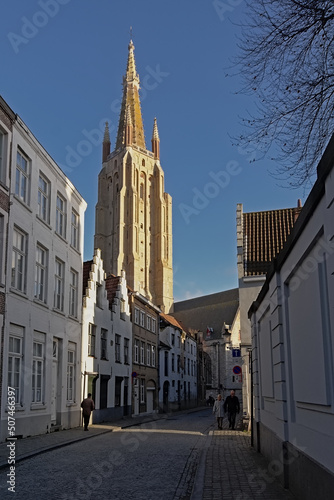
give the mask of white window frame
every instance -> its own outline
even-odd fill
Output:
[[[66,396],[67,402],[75,403],[75,395],[76,375],[75,371],[76,359],[76,351],[75,344],[69,343],[67,354],[67,398]]]
[[[7,153],[8,135],[0,126],[0,181],[4,184],[6,183],[7,173]]]
[[[148,314],[147,317],[147,330],[151,331],[149,330],[151,330],[151,318]]]
[[[22,150],[18,148],[17,150],[16,161],[15,190],[15,194],[21,201],[27,205],[29,204],[29,199],[30,177],[30,160],[26,154]]]
[[[35,279],[34,295],[35,299],[36,299],[44,303],[48,302],[47,301],[47,280],[48,258],[48,254],[47,250],[41,245],[37,242],[36,251]]]
[[[63,312],[64,308],[64,287],[65,267],[65,263],[56,257],[55,262],[55,280],[54,303],[54,308],[59,311]]]
[[[140,346],[140,364],[144,365],[145,363],[145,342],[141,341]]]
[[[120,363],[121,361],[121,335],[117,334],[115,334],[115,362]]]
[[[146,365],[149,366],[151,365],[151,346],[152,345],[148,344],[146,346]]]
[[[79,214],[73,209],[72,208],[71,219],[71,245],[74,249],[78,250],[79,248]]]
[[[101,328],[101,343],[100,348],[101,351],[100,356],[101,360],[108,360],[108,349],[107,345],[108,337],[108,330],[104,328]]]
[[[137,339],[135,339],[134,346],[134,362],[138,364],[139,364],[139,340]]]
[[[140,326],[144,328],[145,328],[145,312],[141,310],[140,311]]]
[[[28,238],[27,234],[20,229],[14,226],[13,233],[12,260],[11,277],[11,285],[14,289],[18,290],[23,293],[26,293],[26,277],[27,255],[27,249],[28,247],[27,242]],[[19,264],[21,261],[21,265]]]
[[[69,297],[69,315],[73,317],[73,318],[77,318],[78,316],[78,287],[79,277],[78,272],[71,268],[70,271],[70,276]]]
[[[8,349],[8,379],[7,386],[15,389],[15,403],[16,405],[20,404],[22,397],[22,371],[23,349],[23,328],[15,325],[10,327],[10,331]],[[22,334],[17,335],[13,332],[12,334],[12,327],[16,330],[21,330]],[[17,349],[14,343],[16,343]]]
[[[41,173],[39,174],[38,193],[38,215],[40,219],[42,219],[45,223],[49,224],[50,220],[50,192],[51,194],[50,181]]]
[[[129,364],[129,347],[130,343],[128,338],[124,338],[124,364]]]
[[[152,326],[151,331],[154,333],[156,333],[156,319],[152,318],[151,323]]]
[[[67,215],[66,208],[66,200],[58,191],[56,201],[56,233],[64,239],[66,239],[66,213]]]
[[[88,330],[88,356],[95,357],[96,349],[96,325],[91,323],[89,323]]]
[[[135,324],[139,325],[140,323],[140,312],[139,308],[135,307],[134,314],[135,312],[134,316],[134,320]]]
[[[44,392],[43,388],[44,382],[44,352],[45,344],[37,339],[33,339],[33,350],[32,373],[32,403],[42,404],[44,399]]]
[[[152,345],[152,349],[151,364],[152,367],[156,367],[156,346],[154,345]]]

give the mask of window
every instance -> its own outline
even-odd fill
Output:
[[[143,342],[141,342],[140,351],[140,362],[141,364],[145,364],[145,343]]]
[[[173,373],[175,370],[175,355],[176,354],[172,353],[171,365],[171,369]]]
[[[12,265],[11,272],[11,286],[16,289],[20,291],[25,293],[26,289],[26,274],[27,252],[27,235],[20,230],[14,228],[13,235]]]
[[[147,317],[147,330],[151,331],[149,330],[151,330],[151,318],[148,314]]]
[[[175,344],[175,335],[173,332],[171,335],[171,343],[173,347]]]
[[[50,208],[50,182],[41,174],[39,175],[38,196],[38,215],[44,222],[49,223],[50,217],[49,218]]]
[[[29,162],[28,158],[24,154],[24,153],[18,150],[17,153],[16,170],[15,189],[15,193],[24,203],[28,204],[29,173]]]
[[[145,403],[145,379],[141,379],[140,382],[140,401],[141,403]]]
[[[181,364],[180,355],[177,355],[177,372],[180,373],[180,368]]]
[[[34,297],[42,302],[46,303],[47,299],[47,283],[46,285],[47,277],[47,250],[41,246],[37,244],[36,251],[36,259],[35,278],[35,282]]]
[[[120,363],[121,361],[121,336],[116,334],[115,337],[115,361]]]
[[[7,152],[6,148],[7,144],[7,134],[5,134],[0,128],[0,181],[4,183],[6,182],[6,156]]]
[[[139,363],[139,340],[136,339],[134,345],[134,361],[135,363]]]
[[[125,320],[126,320],[126,303],[124,299],[121,299],[120,302],[120,319]]]
[[[72,269],[70,271],[70,280],[69,301],[69,313],[71,317],[77,318],[78,295],[78,273]]]
[[[89,325],[88,336],[88,356],[92,356],[95,357],[95,353],[96,337],[96,325],[90,323]]]
[[[190,359],[187,360],[188,375],[190,375]]]
[[[146,363],[149,367],[151,363],[151,345],[149,344],[147,344],[146,351],[147,355],[146,353]]]
[[[108,330],[101,328],[101,359],[106,360],[108,359],[107,354],[107,340]]]
[[[129,339],[125,338],[124,341],[124,364],[129,364]]]
[[[135,308],[135,317],[134,321],[136,325],[137,323],[139,326],[139,312],[140,312],[138,308]]]
[[[152,353],[151,362],[151,366],[154,367],[156,366],[156,346],[154,345],[152,345]]]
[[[57,196],[56,207],[56,232],[61,236],[66,239],[66,201],[58,192]]]
[[[5,245],[5,220],[4,216],[0,212],[0,282],[1,284],[4,280],[4,275],[3,277],[4,269],[4,265]]]
[[[154,334],[156,331],[156,319],[152,318],[151,322],[152,326],[151,330]]]
[[[20,403],[21,399],[22,381],[22,369],[23,347],[23,338],[18,336],[10,335],[9,338],[8,368],[8,386],[15,389],[15,402],[16,404]],[[23,336],[23,328],[14,326],[13,328],[15,329],[21,330]]]
[[[140,311],[140,325],[141,327],[145,327],[145,313],[142,311]]]
[[[63,262],[56,258],[55,263],[55,289],[54,304],[54,308],[60,311],[63,311],[64,305],[64,272],[65,266],[64,262]]]
[[[71,343],[69,343],[68,355],[67,366],[67,401],[70,402],[74,402],[75,400],[75,345]]]
[[[43,403],[43,389],[42,385],[43,381],[44,365],[44,343],[37,341],[33,341],[33,353],[32,376],[32,403]]]
[[[79,215],[73,210],[72,209],[71,220],[71,243],[72,247],[78,250],[79,248]]]

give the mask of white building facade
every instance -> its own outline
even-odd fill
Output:
[[[174,317],[161,313],[160,318],[159,343],[159,404],[160,410],[164,412],[180,410],[197,406],[198,393],[197,384],[197,343],[194,337],[186,333],[180,324]]]
[[[81,370],[82,376],[82,399],[91,393],[95,404],[95,409],[91,417],[92,423],[108,421],[130,414],[131,398],[132,341],[132,325],[130,317],[126,280],[124,272],[120,277],[112,276],[105,276],[100,249],[95,249],[93,261],[85,262],[84,269],[82,348]]]
[[[44,433],[56,428],[68,428],[78,426],[80,419],[80,396],[81,301],[79,295],[82,279],[82,266],[85,201],[65,175],[40,144],[20,118],[16,115],[11,145],[10,185],[9,189],[10,205],[8,224],[7,262],[6,277],[6,310],[3,345],[2,386],[2,401],[7,401],[7,390],[10,386],[15,392],[16,435],[24,436]],[[7,437],[7,407],[1,406],[1,441]]]
[[[298,498],[305,500],[317,498],[331,498],[334,490],[334,464],[333,459],[334,437],[334,230],[334,141],[333,137],[318,167],[318,178],[300,214],[287,243],[277,258],[264,286],[249,312],[252,328],[254,400],[253,441],[258,450],[275,463],[274,472],[284,485]]]

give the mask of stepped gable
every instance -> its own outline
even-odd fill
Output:
[[[229,290],[205,296],[174,303],[174,312],[170,314],[180,323],[185,325],[191,332],[202,331],[205,337],[207,328],[213,328],[213,334],[211,334],[211,339],[220,339],[224,323],[232,325],[239,307],[239,299],[238,288]]]
[[[113,302],[117,292],[120,281],[121,278],[112,274],[109,274],[106,279],[105,281],[105,285],[110,308]]]

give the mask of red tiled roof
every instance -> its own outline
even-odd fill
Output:
[[[267,273],[270,267],[272,261],[281,250],[290,233],[295,222],[301,210],[301,207],[292,208],[268,211],[243,213],[243,238],[244,246],[243,250],[244,260],[244,276],[262,275]]]
[[[182,330],[184,329],[180,322],[175,318],[172,316],[162,313],[160,313],[160,315],[165,321],[169,323],[175,327],[180,329]]]

